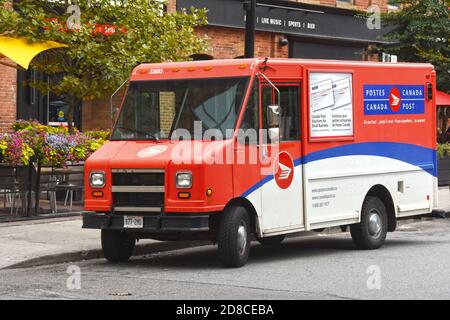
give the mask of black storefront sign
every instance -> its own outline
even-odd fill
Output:
[[[386,31],[386,29],[372,29],[368,28],[366,18],[354,11],[335,8],[329,8],[321,6],[308,5],[286,1],[258,1],[256,12],[256,30],[281,33],[310,38],[361,43],[376,43],[381,42],[380,38]],[[238,28],[245,28],[245,16],[242,0],[177,0],[177,10],[188,9],[192,6],[196,8],[206,8],[208,11],[207,16],[210,25]]]

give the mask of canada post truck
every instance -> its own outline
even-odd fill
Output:
[[[183,241],[203,239],[217,243],[220,259],[226,267],[242,267],[248,260],[251,241],[256,240],[265,245],[277,245],[289,234],[340,226],[345,230],[349,228],[355,247],[361,249],[378,249],[385,241],[387,233],[395,230],[398,218],[427,214],[437,207],[437,177],[435,98],[435,71],[431,64],[392,63],[257,58],[251,59],[182,62],[138,65],[132,73],[109,141],[85,162],[85,209],[89,212],[83,215],[83,228],[101,229],[101,242],[106,259],[112,262],[127,261],[132,254],[137,239],[149,239]]]

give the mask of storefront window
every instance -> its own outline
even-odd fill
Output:
[[[58,96],[54,94],[50,93],[49,97],[48,114],[48,124],[52,126],[68,125],[67,118],[68,109],[68,105]]]

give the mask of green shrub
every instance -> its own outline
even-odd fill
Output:
[[[444,156],[449,155],[450,155],[450,144],[448,143],[439,143],[437,147],[437,151],[438,159],[442,159]]]

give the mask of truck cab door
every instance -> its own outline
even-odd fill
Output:
[[[250,91],[247,103],[244,105],[242,118],[238,130],[234,149],[233,160],[233,182],[234,198],[246,198],[253,206],[258,216],[257,230],[260,234],[262,229],[261,202],[261,196],[260,181],[261,179],[259,134],[261,126],[260,111],[260,87],[257,77],[251,85]]]
[[[262,183],[261,190],[261,208],[264,235],[302,228],[304,224],[303,207],[303,188],[300,127],[301,123],[300,118],[300,82],[286,81],[279,81],[272,84],[268,82],[261,81],[260,86],[261,97],[260,98],[261,132],[259,147],[261,153],[260,166],[261,179]],[[273,123],[271,114],[279,103],[278,111],[279,115],[278,125]]]

